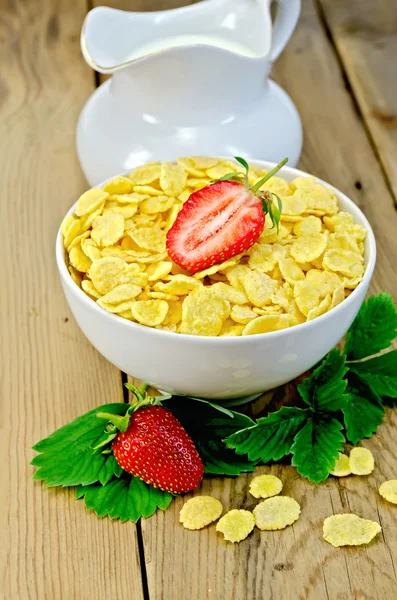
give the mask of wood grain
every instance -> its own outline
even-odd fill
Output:
[[[64,299],[56,268],[54,248],[56,232],[64,213],[86,187],[74,151],[74,129],[80,109],[93,88],[93,77],[80,55],[79,32],[85,12],[85,1],[67,0],[38,3],[32,0],[5,2],[0,1],[0,71],[1,255],[0,313],[2,321],[0,341],[2,362],[1,381],[1,453],[2,459],[1,508],[1,572],[0,597],[9,600],[41,600],[123,598],[142,599],[142,588],[135,527],[98,519],[75,500],[72,492],[44,488],[42,484],[32,481],[33,469],[29,464],[33,456],[32,445],[61,425],[104,402],[122,400],[121,375],[93,349],[75,324]]]
[[[364,0],[349,2],[342,0],[318,0],[320,6],[349,80],[353,88],[357,102],[372,139],[375,148],[380,157],[397,203],[397,0]]]

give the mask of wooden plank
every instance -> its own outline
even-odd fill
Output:
[[[0,0],[0,137],[1,187],[0,222],[2,246],[0,300],[0,313],[3,318],[0,341],[2,359],[6,360],[1,376],[2,436],[1,529],[2,533],[0,597],[13,600],[134,598],[143,598],[135,525],[101,520],[85,509],[82,501],[76,502],[72,492],[44,489],[41,483],[32,481],[33,468],[28,464],[33,456],[31,445],[69,420],[104,402],[122,401],[121,374],[102,358],[91,346],[75,324],[64,299],[55,264],[54,245],[57,228],[65,212],[86,187],[74,151],[74,129],[80,109],[93,88],[93,77],[80,55],[79,34],[85,11],[84,0],[12,1]]]
[[[360,2],[347,2],[343,0],[318,0],[340,57],[349,79],[362,114],[393,190],[395,201],[397,198],[397,28],[397,0],[360,0]]]
[[[183,500],[178,498],[165,513],[160,512],[151,519],[141,522],[150,597],[165,600],[189,596],[199,599],[258,600],[263,598],[336,599],[364,598],[381,599],[393,596],[396,583],[397,545],[395,540],[393,521],[395,509],[377,496],[377,487],[384,479],[393,476],[393,457],[397,452],[397,444],[392,430],[396,425],[396,414],[388,410],[385,421],[376,437],[364,444],[372,449],[376,456],[377,469],[371,477],[336,481],[332,479],[320,486],[313,486],[297,476],[293,468],[277,466],[259,470],[280,475],[285,484],[284,493],[295,497],[302,505],[302,518],[294,526],[279,533],[255,533],[240,545],[225,544],[212,526],[203,532],[186,532],[178,523],[178,516]],[[349,195],[363,208],[377,234],[379,259],[371,291],[387,290],[397,296],[393,259],[397,254],[397,241],[394,233],[397,223],[395,208],[351,97],[347,90],[333,50],[325,35],[313,3],[308,0],[304,2],[302,17],[297,31],[273,73],[294,99],[302,116],[305,133],[305,148],[300,167],[334,183]],[[383,535],[367,548],[334,549],[323,541],[321,531],[322,519],[340,511],[350,511],[380,521],[384,528]],[[242,476],[237,479],[207,479],[196,493],[208,493],[222,500],[225,510],[234,507],[251,508],[255,505],[248,493],[249,476]]]

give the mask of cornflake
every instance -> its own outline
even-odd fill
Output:
[[[140,186],[146,185],[155,182],[160,178],[161,168],[159,163],[152,163],[136,168],[130,173],[129,178],[135,186],[139,185]]]
[[[97,245],[102,247],[109,246],[116,243],[123,236],[125,224],[124,217],[120,214],[112,211],[105,214],[97,216],[93,222],[91,234],[91,238],[97,243]]]
[[[105,202],[109,195],[105,189],[100,189],[94,188],[89,190],[82,195],[77,202],[76,206],[75,211],[76,216],[81,217],[90,213],[91,213],[104,206]]]
[[[352,473],[356,475],[369,475],[374,469],[374,458],[370,450],[360,447],[356,447],[351,450],[349,458],[349,462]]]
[[[286,496],[277,496],[267,499],[257,505],[253,512],[255,519],[256,526],[262,530],[276,530],[283,529],[298,520],[301,511],[300,506],[293,498]]]
[[[89,275],[95,287],[100,293],[105,294],[112,290],[118,285],[127,266],[126,262],[118,258],[101,258],[92,263],[89,271]]]
[[[277,288],[277,282],[275,281],[266,274],[255,271],[251,271],[244,276],[243,283],[244,289],[250,301],[257,307],[262,307],[271,303],[271,297]]]
[[[193,530],[202,529],[219,518],[223,511],[223,507],[220,501],[210,496],[197,496],[188,500],[183,506],[180,512],[180,521],[186,529]]]
[[[230,304],[222,298],[212,294],[206,290],[203,286],[199,286],[192,291],[185,299],[182,306],[182,320],[180,328],[180,333],[195,335],[201,335],[216,336],[220,334],[224,320],[230,315]]]
[[[397,479],[393,479],[395,480],[390,480],[383,483],[381,485],[379,488],[379,492],[382,497],[386,499],[389,503],[397,504]]]
[[[249,322],[257,317],[257,314],[248,306],[244,306],[236,305],[231,308],[230,318],[237,323],[245,325],[249,323]]]
[[[278,494],[282,491],[283,486],[282,481],[278,478],[272,475],[265,474],[255,477],[250,483],[249,492],[256,498],[268,498],[274,496]]]
[[[292,243],[290,252],[292,257],[298,262],[304,263],[305,262],[310,262],[320,257],[324,251],[327,245],[327,237],[322,233],[314,235],[308,235],[299,237]]]
[[[338,514],[324,519],[323,530],[323,538],[334,547],[348,546],[356,546],[370,543],[373,538],[382,530],[379,524],[375,522],[361,518],[354,514]]]
[[[330,472],[331,475],[338,477],[344,477],[349,475],[352,473],[349,462],[349,457],[343,453],[339,453],[338,458],[336,459],[334,468]]]
[[[247,510],[233,509],[224,515],[218,522],[216,526],[216,530],[224,534],[224,539],[234,543],[240,542],[248,537],[249,534],[253,531],[255,524],[255,520],[253,514]]]
[[[131,313],[133,318],[140,323],[147,326],[157,326],[163,323],[168,311],[168,305],[166,301],[154,299],[152,300],[139,300],[133,303],[131,307]]]
[[[270,332],[279,330],[287,328],[296,323],[292,323],[291,315],[287,314],[271,314],[267,315],[259,316],[257,318],[250,321],[245,327],[241,335],[250,335]]]
[[[92,263],[92,262],[86,255],[82,250],[81,245],[79,244],[72,247],[70,251],[69,256],[70,264],[78,271],[82,273],[86,273],[89,269]]]

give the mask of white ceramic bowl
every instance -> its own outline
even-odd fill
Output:
[[[309,322],[275,332],[242,337],[206,337],[183,335],[142,326],[105,311],[86,295],[73,281],[66,266],[62,237],[59,230],[56,243],[56,259],[65,295],[71,310],[82,331],[97,350],[107,359],[122,371],[167,392],[210,398],[233,398],[269,390],[295,378],[310,368],[335,346],[344,335],[354,319],[365,298],[375,265],[376,249],[374,234],[365,216],[352,200],[322,180],[317,180],[337,193],[341,209],[352,214],[355,222],[365,227],[368,231],[365,247],[366,270],[363,280],[347,299],[329,312]],[[308,174],[296,169],[284,167],[280,175],[289,181]],[[268,170],[275,164],[261,161],[249,161]],[[74,205],[69,212],[74,213]]]

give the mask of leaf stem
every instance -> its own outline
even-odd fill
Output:
[[[253,186],[251,188],[252,193],[256,193],[262,186],[265,183],[273,176],[288,162],[288,158],[285,158],[262,178],[262,179]]]

